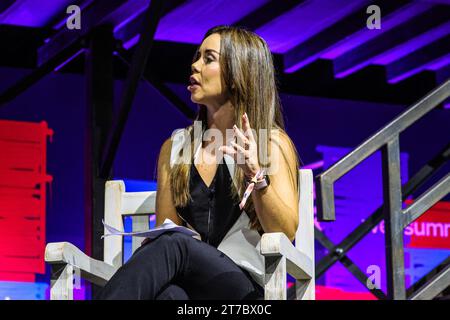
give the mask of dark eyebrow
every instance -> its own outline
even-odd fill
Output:
[[[205,49],[205,53],[209,53],[214,52],[218,54],[220,57],[220,52],[217,51],[213,49]],[[200,54],[200,50],[198,48],[194,57],[194,61],[193,59],[194,62],[198,59]]]
[[[205,53],[208,52],[214,52],[218,54],[219,56],[220,54],[221,53],[213,49],[205,49]]]

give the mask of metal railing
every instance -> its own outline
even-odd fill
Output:
[[[376,151],[381,150],[382,154],[383,192],[384,203],[383,208],[386,230],[385,234],[386,248],[388,299],[406,299],[404,268],[403,234],[404,228],[418,218],[427,210],[450,192],[450,172],[425,192],[408,207],[403,210],[402,205],[403,197],[400,176],[400,159],[399,134],[420,119],[450,96],[450,80],[447,81],[424,97],[395,119],[327,170],[316,177],[316,190],[317,212],[319,220],[326,221],[335,220],[334,187],[335,182]],[[431,298],[431,290],[435,295],[439,293],[436,288],[446,288],[450,283],[449,273],[447,268],[433,279],[433,284],[423,286],[419,296]],[[417,294],[413,294],[412,298],[417,298]]]

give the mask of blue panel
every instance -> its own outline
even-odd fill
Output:
[[[416,282],[447,258],[450,254],[450,250],[439,249],[405,248],[405,271],[407,283],[407,286],[411,285]]]
[[[126,236],[124,237],[123,238],[123,253],[124,257],[123,258],[125,263],[131,257],[132,249],[132,237]],[[131,217],[125,217],[124,222],[124,230],[127,232],[131,232],[132,228],[132,221]]]
[[[33,282],[10,282],[2,281],[0,284],[0,300],[44,300],[47,298],[46,296],[49,286],[47,283]]]
[[[124,180],[125,186],[127,192],[153,191],[157,191],[157,185],[156,181],[152,181],[134,180],[126,179],[128,180]],[[128,261],[131,256],[132,250],[132,237],[124,237],[124,262]],[[128,232],[132,232],[132,221],[131,217],[125,217],[124,222],[124,230]],[[155,225],[155,218],[154,216],[150,218],[150,228],[153,228]]]
[[[124,262],[128,261],[132,254],[132,237],[128,236],[125,236],[123,240],[123,248]],[[128,232],[132,232],[132,221],[131,217],[125,217],[124,222],[124,230]],[[156,223],[156,218],[155,216],[151,216],[149,222],[149,227],[150,229],[155,227]]]
[[[125,190],[128,192],[150,191],[156,191],[157,189],[157,185],[156,181],[148,181],[136,180],[126,179],[124,180],[125,186]]]

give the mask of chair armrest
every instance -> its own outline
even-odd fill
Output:
[[[263,256],[284,256],[287,262],[286,267],[288,273],[298,280],[308,280],[313,278],[313,263],[310,257],[309,257],[297,249],[290,241],[284,233],[280,232],[274,232],[270,233],[264,233],[261,238],[261,247],[260,251]]]
[[[67,242],[58,242],[56,243],[48,243],[45,250],[45,261],[50,264],[68,264],[80,270],[81,277],[97,285],[104,286],[108,280],[112,277],[117,270],[116,268],[102,261],[96,260],[88,256],[71,243]]]

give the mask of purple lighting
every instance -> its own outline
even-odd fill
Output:
[[[193,0],[181,5],[163,17],[160,22],[154,38],[160,40],[197,44],[200,43],[206,31],[211,27],[222,24],[232,24],[263,5],[270,0],[255,0],[251,1],[245,0],[237,0],[233,1],[223,0]]]
[[[300,62],[291,66],[291,67],[284,69],[285,73],[292,73],[315,61],[316,60],[320,57],[321,52],[319,53],[317,53],[310,56],[306,59],[304,59]]]
[[[447,55],[436,60],[427,65],[426,68],[427,70],[436,71],[442,69],[447,66],[450,66],[450,54]]]
[[[138,16],[144,11],[145,11],[150,3],[150,0],[132,0],[134,1],[129,1],[119,9],[120,13],[114,20],[115,20],[114,26],[115,25],[113,32],[115,33],[123,27],[133,20]]]
[[[310,169],[314,170],[315,169],[322,168],[324,166],[324,162],[325,161],[321,160],[313,163],[307,164],[303,166],[303,169]]]
[[[450,62],[450,54],[435,60],[423,65],[419,66],[404,73],[396,77],[389,79],[388,78],[388,83],[393,84],[395,84],[405,79],[425,70],[433,70],[434,66],[442,64],[443,65],[449,64]]]
[[[131,48],[132,47],[137,44],[140,38],[140,35],[138,34],[129,40],[123,43],[123,48],[127,50]]]
[[[335,73],[335,78],[344,78],[351,74],[356,72],[369,65],[370,63],[371,65],[371,61],[370,59],[358,64],[357,64],[350,68],[342,72]]]
[[[332,25],[337,21],[343,18],[355,10],[370,2],[366,0],[356,0],[352,1],[342,0],[317,0],[313,1],[307,1],[299,5],[256,30],[256,32],[266,40],[272,52],[279,53],[284,53],[318,33],[324,29]]]
[[[337,54],[343,46],[345,53],[335,58],[334,66],[336,78],[343,78],[358,71],[363,68],[373,63],[377,56],[381,54],[381,50],[377,50],[376,46],[380,45],[386,49],[391,49],[383,43],[378,44],[379,41],[383,41],[389,36],[391,40],[395,38],[395,26],[402,30],[409,26],[408,25],[410,18],[415,17],[419,14],[425,11],[429,15],[431,11],[427,9],[431,6],[421,4],[413,5],[397,10],[384,19],[379,33],[373,33],[371,38],[370,33],[375,30],[366,29],[357,33],[356,39],[351,40],[339,48],[338,45],[333,54]],[[361,46],[352,48],[356,43],[361,44]],[[350,63],[344,62],[350,58]],[[324,55],[329,58],[333,55]],[[408,39],[402,39],[405,41]]]
[[[73,3],[73,0],[18,0],[4,12],[0,16],[0,24],[5,24],[18,25],[32,27],[42,27],[47,25],[57,15],[62,12],[65,12],[67,7]]]
[[[423,33],[412,39],[386,52],[374,58],[372,61],[372,64],[387,65],[399,59],[424,46],[433,42],[438,39],[443,37],[450,33],[450,22],[447,22],[427,32]]]
[[[80,50],[75,53],[75,54],[65,61],[58,66],[54,68],[54,71],[57,72],[62,69],[62,68],[73,60],[77,57],[84,52],[84,49],[80,49]]]
[[[414,3],[413,4],[400,8],[382,19],[381,30],[376,29],[372,30],[365,28],[341,41],[329,49],[328,51],[321,55],[321,58],[326,59],[335,59],[347,52],[356,48],[362,44],[367,42],[387,31],[390,30],[399,25],[406,22],[413,17],[419,15],[432,7],[432,4]]]

